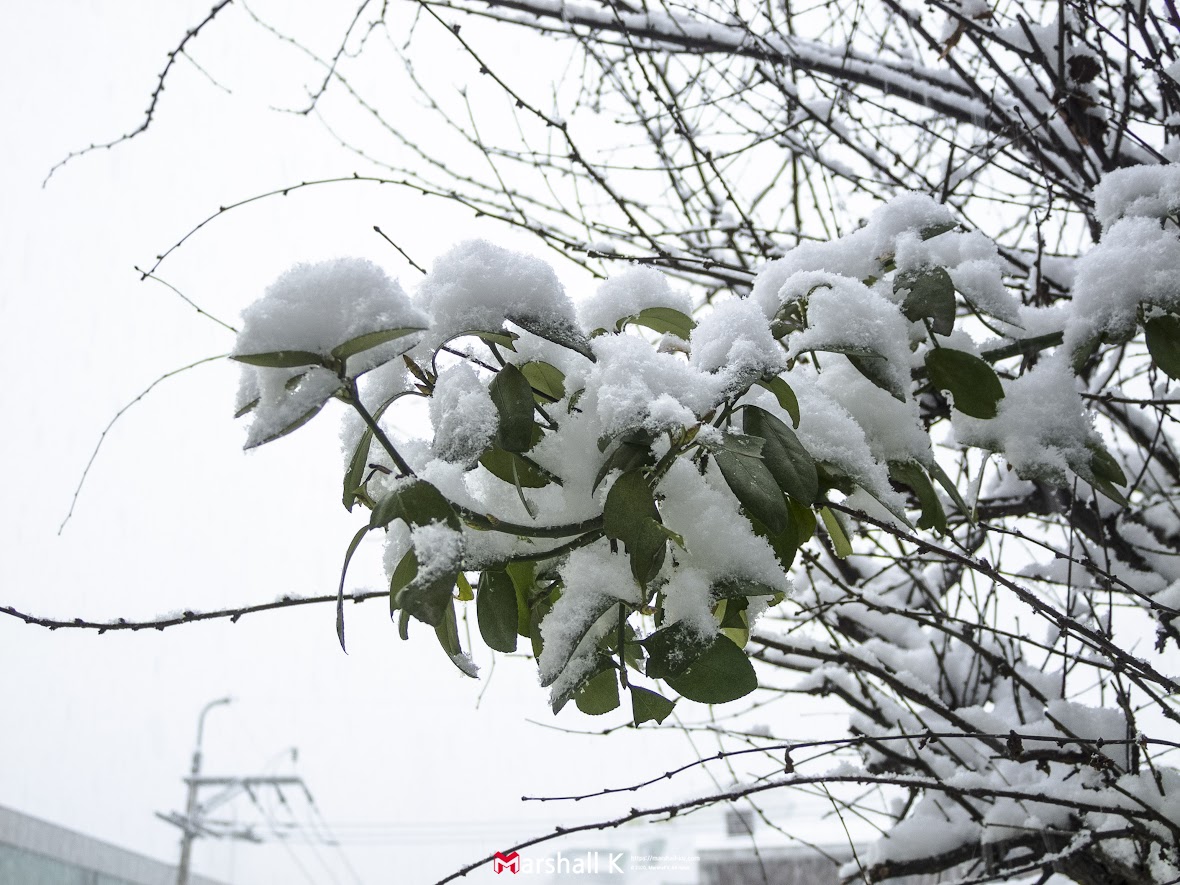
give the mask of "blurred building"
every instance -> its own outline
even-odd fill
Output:
[[[173,866],[4,807],[0,805],[0,885],[175,885],[178,870]],[[190,876],[190,885],[224,885],[211,879],[194,874]]]

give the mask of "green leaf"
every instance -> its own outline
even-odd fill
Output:
[[[332,394],[328,394],[324,399],[318,402],[297,418],[277,431],[261,439],[248,443],[244,448],[249,450],[279,439],[299,429],[317,415]]]
[[[827,507],[821,507],[820,515],[831,540],[837,557],[843,559],[852,554],[853,550],[844,529],[837,516]]]
[[[894,277],[893,290],[895,295],[904,295],[901,306],[903,314],[911,321],[929,320],[934,332],[940,335],[949,335],[953,331],[956,309],[954,285],[950,276],[943,267],[931,267],[918,270],[900,272]]]
[[[476,602],[478,627],[485,643],[492,649],[505,653],[515,652],[517,647],[519,617],[517,592],[513,581],[507,572],[488,568],[484,571],[479,581]]]
[[[587,597],[576,611],[567,612],[569,632],[576,640],[571,639],[567,644],[565,656],[556,659],[548,677],[542,679],[541,686],[547,686],[553,683],[570,662],[573,655],[584,636],[603,615],[617,606],[619,600],[611,596],[601,594]]]
[[[748,513],[758,519],[774,534],[781,532],[786,526],[788,518],[786,503],[774,477],[761,457],[757,454],[761,448],[761,439],[744,435],[741,440],[750,442],[738,444],[737,434],[725,433],[725,443],[713,449],[714,458],[728,485]]]
[[[489,344],[494,344],[515,352],[515,341],[519,339],[519,335],[502,328],[498,331],[476,330],[468,330],[452,337],[452,339],[467,336],[474,336]]]
[[[616,670],[612,667],[600,672],[587,681],[574,695],[575,704],[582,713],[589,715],[600,715],[610,712],[619,707],[620,701]]]
[[[745,433],[762,439],[761,456],[767,468],[782,491],[803,503],[810,504],[816,500],[819,492],[818,475],[814,460],[802,445],[793,431],[774,415],[756,406],[745,406],[742,411],[742,426]]]
[[[633,723],[636,727],[647,721],[654,721],[660,724],[673,712],[675,704],[656,692],[634,685],[630,685],[629,689],[631,696],[633,716]]]
[[[650,307],[642,310],[637,314],[620,319],[616,325],[617,329],[621,330],[626,324],[633,324],[645,326],[660,334],[670,333],[685,341],[690,339],[691,331],[695,328],[696,324],[692,318],[678,310],[666,307]]]
[[[564,380],[565,376],[561,371],[547,362],[539,361],[529,361],[520,366],[521,371],[529,382],[535,393],[541,395],[547,402],[556,402],[562,399],[565,394]]]
[[[615,481],[607,495],[603,510],[603,530],[609,539],[622,541],[628,551],[632,573],[638,583],[645,586],[655,577],[664,563],[668,538],[662,529],[660,516],[651,490],[641,470],[633,470],[624,473]]]
[[[845,354],[848,360],[858,372],[876,386],[902,402],[906,402],[906,389],[899,380],[886,359],[878,356],[863,356],[855,354]]]
[[[558,318],[541,318],[524,315],[515,315],[508,317],[512,322],[529,332],[580,354],[592,362],[596,361],[588,339],[582,331],[570,321]]]
[[[398,594],[416,578],[418,573],[418,563],[415,551],[411,547],[403,556],[396,567],[390,581],[390,613],[392,617],[397,608],[397,602]]]
[[[1076,472],[1096,489],[1121,506],[1127,506],[1129,502],[1116,486],[1127,486],[1127,479],[1119,464],[1101,443],[1091,442],[1087,446],[1092,454],[1088,464],[1075,466]]]
[[[344,628],[344,587],[347,571],[352,557],[371,527],[365,526],[356,532],[347,549],[342,567],[338,590],[336,620],[337,635],[342,649],[346,652]]]
[[[376,331],[364,334],[343,343],[332,349],[332,356],[339,360],[345,360],[354,355],[418,331],[422,331],[424,327],[405,327]]]
[[[473,663],[462,649],[453,602],[447,607],[442,621],[436,628],[436,636],[442,648],[452,662],[463,674],[472,678],[477,678],[477,671]]]
[[[972,354],[944,347],[930,350],[925,359],[925,364],[933,383],[937,389],[950,391],[953,397],[955,409],[974,418],[989,419],[996,416],[998,403],[1005,395],[998,377],[990,365]]]
[[[426,481],[415,479],[398,487],[379,502],[371,514],[370,528],[384,527],[399,518],[411,526],[427,525],[436,521],[442,521],[455,530],[461,526],[458,517],[448,501],[436,487]]]
[[[814,513],[810,508],[791,498],[786,498],[789,517],[787,527],[780,533],[771,533],[764,524],[754,518],[749,519],[755,533],[767,540],[784,571],[791,568],[798,549],[814,535],[817,522]]]
[[[606,476],[614,470],[618,470],[622,472],[635,471],[655,463],[654,455],[651,450],[653,439],[650,433],[643,431],[637,431],[621,438],[617,447],[605,460],[597,473],[592,490],[596,490]]]
[[[368,460],[370,445],[374,435],[370,429],[366,429],[363,433],[350,461],[343,483],[343,504],[350,513],[359,495],[360,490],[365,476],[365,470]]]
[[[941,534],[946,532],[947,526],[945,512],[933,486],[919,462],[912,461],[891,461],[888,465],[890,478],[894,481],[910,488],[918,498],[922,515],[918,522],[918,528],[933,529]]]
[[[921,229],[919,233],[920,238],[925,241],[951,231],[958,227],[957,222],[940,222]]]
[[[517,610],[518,614],[517,627],[518,636],[529,637],[531,633],[531,625],[532,613],[529,608],[536,586],[536,562],[527,561],[506,563],[505,570],[511,579],[514,586],[517,598]]]
[[[1144,323],[1147,347],[1152,359],[1159,368],[1171,378],[1180,380],[1180,317],[1171,314],[1151,318]]]
[[[930,474],[944,489],[954,502],[957,508],[966,516],[969,521],[973,522],[972,512],[953,481],[936,460],[932,460]]]
[[[292,350],[281,350],[272,352],[252,354],[232,355],[231,359],[243,363],[264,368],[294,368],[311,365],[326,366],[328,361],[320,354],[306,351]]]
[[[428,581],[423,581],[420,573],[398,593],[395,600],[397,608],[434,627],[439,627],[452,604],[453,592],[458,573],[457,569],[452,572],[445,572]]]
[[[457,600],[463,602],[468,602],[475,599],[475,593],[468,580],[464,572],[460,571],[457,576],[456,584],[458,589]]]
[[[747,612],[749,600],[747,596],[738,596],[725,599],[719,603],[720,627],[720,632],[740,647],[744,649],[749,639],[749,624]]]
[[[757,688],[757,676],[749,659],[735,643],[724,635],[718,635],[706,651],[681,674],[666,677],[667,684],[684,697],[701,703],[714,704],[726,703],[743,697]]]
[[[780,406],[790,415],[794,427],[798,428],[800,421],[800,414],[798,401],[791,387],[781,376],[775,376],[769,379],[760,380],[755,383],[774,394]]]
[[[535,424],[532,388],[524,374],[514,364],[507,364],[497,374],[489,386],[489,393],[498,411],[499,424],[496,436],[497,444],[506,451],[520,453],[527,451],[533,445]]]
[[[496,477],[510,484],[518,484],[526,488],[540,488],[553,483],[561,485],[561,479],[543,468],[534,461],[526,456],[492,446],[479,457],[479,463]]]
[[[664,679],[682,674],[710,648],[716,636],[704,634],[685,622],[678,621],[653,633],[640,643],[648,653],[645,674],[652,679]]]

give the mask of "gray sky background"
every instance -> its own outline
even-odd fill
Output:
[[[209,2],[6,2],[0,30],[0,95],[4,108],[0,227],[1,412],[0,603],[47,616],[134,619],[178,609],[204,609],[334,591],[343,550],[362,517],[339,507],[338,414],[326,412],[297,434],[249,456],[240,451],[245,431],[230,418],[238,373],[227,363],[210,364],[163,383],[116,423],[92,469],[71,523],[56,533],[98,434],[116,412],[162,373],[231,348],[232,338],[161,286],[135,273],[221,204],[308,178],[351,172],[357,165],[312,123],[266,109],[271,103],[296,102],[304,81],[267,42],[233,44],[222,38],[249,31],[232,5],[196,47],[195,58],[232,96],[180,59],[150,131],[127,144],[76,159],[41,187],[46,171],[69,151],[138,126],[168,49],[209,10]],[[565,735],[525,720],[579,729],[621,724],[624,711],[593,721],[571,710],[554,721],[528,662],[500,662],[487,685],[454,671],[425,630],[401,643],[381,601],[348,607],[349,656],[336,643],[331,606],[139,634],[52,632],[1,617],[0,803],[168,861],[175,860],[178,832],[152,815],[181,807],[198,711],[208,700],[232,693],[237,702],[209,713],[206,731],[206,773],[303,775],[329,823],[378,822],[405,826],[379,831],[391,844],[348,852],[364,881],[429,881],[518,837],[703,790],[709,781],[691,778],[645,794],[572,805],[520,804],[520,795],[583,792],[643,779],[694,757],[683,734],[626,731],[607,739]],[[229,321],[290,263],[345,254],[370,256],[411,286],[416,273],[370,229],[377,223],[423,264],[469,234],[522,248],[522,241],[447,205],[388,189],[343,186],[266,201],[223,216],[168,259],[159,274],[205,308]],[[197,845],[195,869],[236,882],[352,880],[335,852],[292,849],[204,843]],[[376,543],[350,572],[349,588],[381,583]],[[814,730],[806,716],[787,721],[778,713],[784,737]],[[225,814],[258,823],[259,810],[240,798]],[[312,4],[282,4],[283,15],[306,21]],[[700,721],[708,711],[685,703],[686,718]],[[301,751],[296,768],[280,754],[293,745]],[[811,810],[796,825],[818,833]]]

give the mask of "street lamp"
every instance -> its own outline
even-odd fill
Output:
[[[214,707],[231,703],[233,699],[228,696],[210,702],[204,706],[199,714],[195,749],[193,755],[190,778],[188,780],[188,787],[184,825],[182,830],[181,855],[178,870],[177,885],[189,885],[189,870],[192,846],[197,830],[197,779],[200,773],[203,732],[205,716]]]

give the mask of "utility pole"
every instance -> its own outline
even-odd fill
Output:
[[[235,828],[227,823],[207,820],[205,815],[244,791],[257,804],[254,787],[274,787],[282,799],[281,786],[300,787],[310,803],[311,795],[302,779],[295,776],[280,776],[202,777],[201,773],[203,728],[205,716],[213,707],[230,703],[233,698],[225,697],[207,703],[199,715],[196,742],[189,777],[185,778],[187,791],[184,814],[156,812],[157,817],[181,829],[181,852],[177,875],[177,885],[189,885],[192,845],[197,836],[239,839],[256,842],[262,841],[250,827]],[[201,787],[223,787],[221,791],[203,804],[198,802]],[[292,759],[296,758],[297,750],[291,749]]]
[[[188,784],[185,814],[182,829],[180,861],[178,867],[177,885],[188,885],[192,843],[197,834],[197,804],[198,778],[200,773],[203,730],[205,716],[213,707],[228,704],[232,701],[232,697],[225,697],[209,702],[201,711],[198,721],[196,743],[191,766],[191,773]]]

